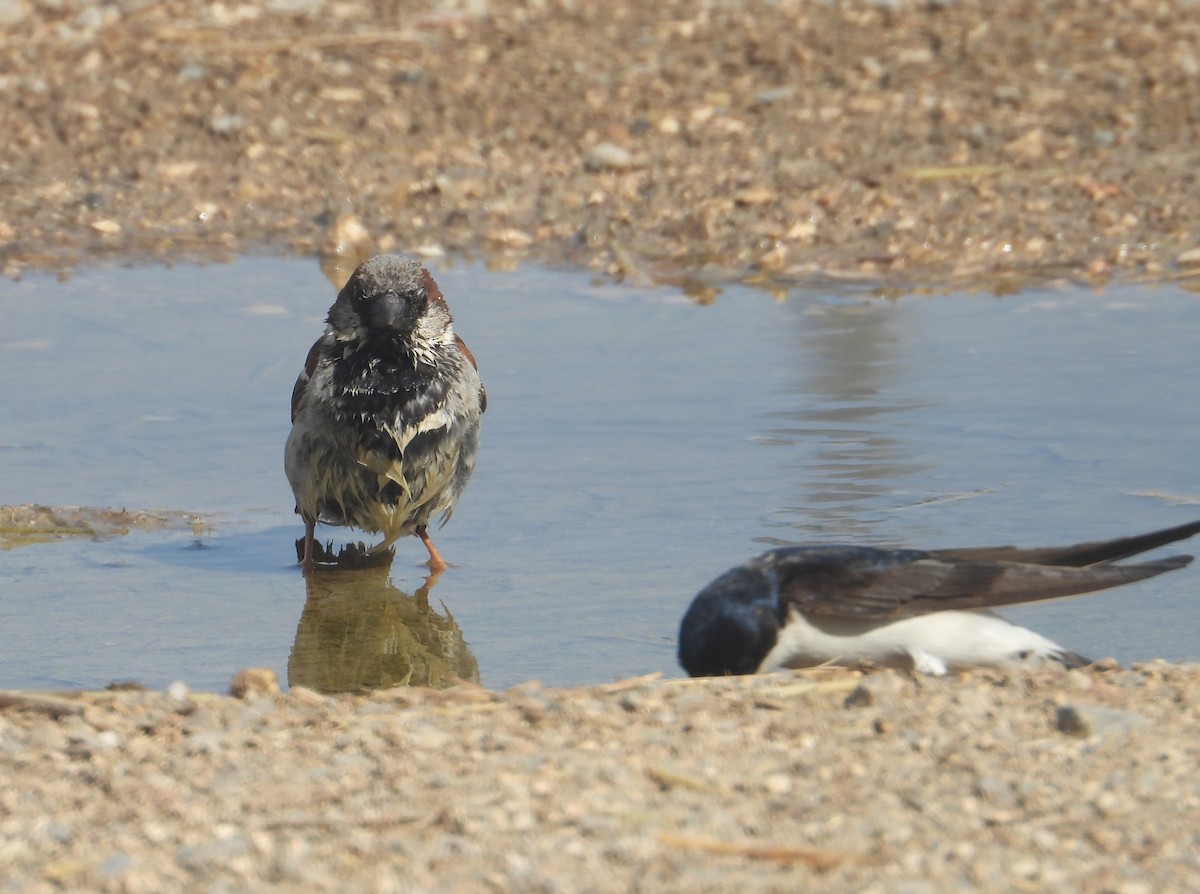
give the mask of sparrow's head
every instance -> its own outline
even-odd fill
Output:
[[[755,672],[777,642],[782,612],[777,588],[760,568],[748,563],[732,569],[712,582],[697,595],[682,620],[678,643],[678,657],[681,665],[690,676],[712,676],[750,674]]]
[[[329,313],[328,322],[339,339],[351,339],[382,335],[403,337],[416,342],[444,341],[452,338],[450,313],[440,290],[427,270],[418,262],[405,259],[397,255],[378,255],[367,260],[356,269],[340,292]]]

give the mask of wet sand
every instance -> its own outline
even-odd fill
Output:
[[[292,0],[245,4],[0,2],[0,101],[7,134],[0,148],[0,263],[7,275],[95,262],[218,259],[245,252],[409,252],[586,265],[607,276],[679,282],[700,300],[731,278],[773,285],[824,278],[1004,289],[1059,276],[1101,282],[1112,275],[1188,278],[1196,262],[1200,212],[1195,202],[1200,23],[1186,4],[1135,2],[648,4],[473,2],[381,10],[371,3]],[[22,891],[303,890],[802,890],[919,892],[1040,889],[1130,893],[1191,888],[1197,867],[1200,671],[1151,664],[1135,671],[988,674],[939,681],[847,672],[700,682],[631,681],[582,690],[394,690],[358,697],[250,688],[243,698],[171,693],[0,694],[0,860],[9,888]]]

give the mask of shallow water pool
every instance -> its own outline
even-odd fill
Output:
[[[159,687],[178,678],[199,689],[224,689],[236,669],[262,664],[297,682],[334,689],[473,676],[496,688],[533,678],[561,686],[656,671],[675,674],[675,626],[692,595],[714,575],[775,543],[817,540],[926,547],[1004,543],[1049,545],[1140,532],[1200,517],[1197,453],[1200,298],[1174,287],[1050,288],[1005,298],[966,294],[888,299],[853,290],[796,290],[781,301],[745,287],[726,288],[712,305],[698,306],[673,289],[596,284],[584,273],[435,266],[435,275],[481,368],[490,399],[476,477],[436,543],[453,567],[426,589],[420,542],[404,540],[390,568],[324,576],[308,588],[293,560],[300,525],[281,466],[291,386],[335,292],[314,261],[252,258],[227,265],[90,269],[63,281],[36,275],[0,286],[0,503],[175,509],[201,514],[210,528],[195,534],[187,525],[96,540],[72,538],[0,551],[0,687],[96,687],[124,678]],[[1004,614],[1094,658],[1200,660],[1200,569],[1191,568],[1121,590],[1008,611]]]

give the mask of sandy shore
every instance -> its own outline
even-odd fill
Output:
[[[1189,5],[1156,2],[754,3],[470,2],[381,7],[355,0],[224,3],[0,1],[0,265],[8,276],[108,259],[218,259],[244,252],[401,251],[586,265],[606,275],[678,282],[701,301],[731,278],[773,286],[824,277],[1006,289],[1052,277],[1188,277],[1198,257],[1200,20]],[[847,672],[692,682],[641,680],[582,690],[393,690],[362,698],[252,691],[243,698],[171,693],[0,694],[0,876],[11,891],[319,890],[414,891],[800,890],[906,892],[1049,890],[1134,894],[1194,888],[1199,858],[1200,669],[1152,666],[1042,675],[982,673],[944,681]]]
[[[700,681],[635,680],[588,689],[552,690],[531,683],[506,692],[395,689],[360,698],[323,696],[306,689],[229,698],[187,693],[100,693],[65,698],[0,693],[0,756],[6,781],[0,792],[0,856],[9,891],[160,891],[173,890],[485,891],[794,890],[908,892],[1052,890],[1120,894],[1191,890],[1200,874],[1200,792],[1194,776],[1200,757],[1200,668],[1150,664],[1137,669],[1041,674],[978,673],[949,681],[831,670],[796,675]]]

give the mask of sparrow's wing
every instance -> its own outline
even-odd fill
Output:
[[[1182,525],[1145,534],[1105,541],[1096,541],[1061,547],[1024,549],[1012,546],[946,549],[931,551],[932,555],[942,558],[954,558],[971,560],[1016,562],[1043,565],[1080,567],[1116,561],[1169,543],[1188,538],[1200,532],[1200,520]]]
[[[333,335],[327,334],[315,342],[308,353],[303,370],[298,377],[294,385],[291,401],[291,421],[294,423],[298,414],[300,401],[303,393],[312,377],[324,347],[333,340]]]
[[[1175,556],[1152,562],[1124,566],[1105,564],[1084,568],[1039,565],[1001,561],[975,561],[910,550],[876,550],[852,547],[836,547],[823,550],[778,550],[773,567],[784,602],[804,613],[828,617],[894,619],[950,609],[983,609],[1054,598],[1117,586],[1182,567],[1193,561],[1191,556]]]
[[[478,365],[472,353],[462,338],[456,334],[455,341],[458,348],[476,370],[478,371]],[[480,413],[485,412],[487,408],[487,396],[485,388],[481,381],[479,394],[480,408]]]

